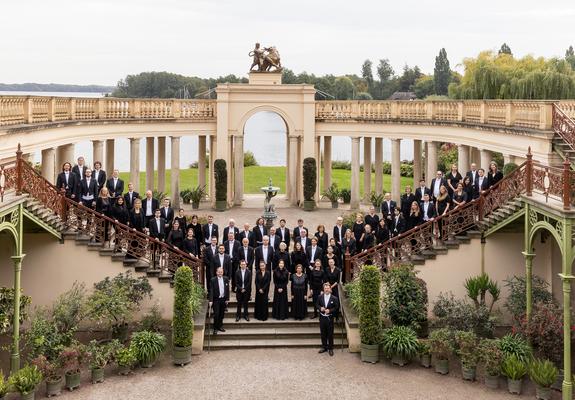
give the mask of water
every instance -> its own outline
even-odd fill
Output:
[[[254,115],[247,121],[244,132],[244,150],[253,152],[258,163],[263,166],[286,166],[286,151],[287,139],[285,123],[279,115],[272,112],[261,112]],[[198,157],[198,143],[197,136],[183,136],[181,141],[180,168],[188,168],[190,164],[196,162]],[[332,160],[351,161],[351,139],[347,137],[341,137],[333,136],[332,141]],[[115,142],[115,166],[122,171],[128,171],[130,162],[129,155],[129,140],[125,138],[118,138]],[[27,95],[73,97],[102,97],[97,93],[71,92],[4,92],[0,91],[0,95]],[[75,157],[84,156],[88,164],[92,166],[92,143],[88,141],[76,142],[75,151]],[[401,143],[401,159],[413,160],[413,140],[403,139]],[[383,160],[391,161],[391,143],[389,139],[384,139]],[[145,139],[140,142],[140,170],[145,171]],[[171,152],[168,138],[166,145],[166,167],[170,168]],[[360,163],[363,159],[363,143],[360,145]],[[40,162],[40,152],[37,151],[34,158],[36,162]],[[155,158],[157,161],[157,143],[155,149]],[[375,143],[372,139],[372,150]]]

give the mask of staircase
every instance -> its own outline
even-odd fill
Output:
[[[575,170],[575,121],[563,110],[556,104],[553,105],[553,121],[552,126],[555,134],[552,140],[553,149],[564,161],[568,161],[573,169]]]
[[[250,302],[248,310],[250,321],[246,321],[242,318],[239,322],[235,321],[237,301],[229,301],[228,310],[224,316],[224,328],[227,332],[219,332],[215,336],[207,328],[213,329],[212,325],[208,326],[208,319],[206,315],[206,332],[204,338],[204,349],[217,350],[245,348],[260,348],[321,347],[321,339],[318,319],[307,318],[302,321],[297,321],[291,318],[284,320],[275,320],[271,318],[272,306],[271,300],[269,306],[269,316],[267,321],[259,321],[254,318],[254,302]],[[342,318],[334,323],[334,347],[347,346],[346,336]],[[313,315],[313,304],[308,301],[308,316]]]
[[[524,204],[519,197],[510,200],[495,210],[483,217],[483,219],[477,222],[478,228],[482,231],[484,236],[491,234],[512,222],[524,214]]]

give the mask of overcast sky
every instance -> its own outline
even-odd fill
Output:
[[[571,0],[485,0],[474,2],[462,0],[407,1],[293,0],[285,1],[171,0],[2,0],[0,21],[0,83],[19,83],[23,82],[115,85],[120,78],[144,71],[165,71],[203,77],[214,77],[227,74],[246,75],[251,60],[247,55],[257,40],[265,46],[275,45],[281,54],[282,64],[298,73],[304,71],[320,74],[360,73],[360,65],[367,57],[376,63],[379,58],[388,58],[397,72],[405,64],[418,65],[426,72],[433,72],[434,59],[441,47],[445,47],[453,69],[464,57],[475,56],[481,50],[496,49],[506,41],[515,55],[562,56],[570,44],[575,45],[575,2]]]

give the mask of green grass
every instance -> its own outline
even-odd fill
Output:
[[[267,186],[269,178],[271,177],[273,184],[280,187],[280,193],[285,193],[286,171],[286,167],[253,166],[244,168],[244,189],[245,193],[261,193],[260,187]],[[180,169],[180,190],[191,188],[197,186],[197,181],[198,169]],[[332,170],[332,182],[337,183],[338,187],[343,188],[351,188],[351,171],[347,170]],[[384,175],[383,180],[383,186],[386,191],[391,190],[391,175]],[[140,192],[145,192],[145,172],[140,172]],[[402,189],[406,185],[413,185],[413,178],[401,177],[401,185]],[[170,189],[170,170],[166,170],[166,190],[169,195]],[[123,172],[119,175],[126,183],[126,190],[129,177],[129,172]],[[360,174],[360,192],[363,197],[363,171]],[[375,174],[371,173],[372,191],[375,187]],[[206,183],[209,182],[209,170],[206,168]],[[323,169],[321,172],[320,184],[323,184]],[[155,173],[155,185],[157,188],[157,170]]]

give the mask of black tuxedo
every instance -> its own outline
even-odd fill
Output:
[[[320,328],[322,344],[322,347],[327,350],[333,350],[333,342],[334,320],[338,315],[340,304],[338,297],[334,296],[333,294],[329,296],[328,304],[325,304],[325,298],[323,294],[320,294],[315,305],[316,309],[320,314]],[[322,307],[329,310],[328,313],[320,311]]]
[[[436,198],[434,193],[434,189],[437,178],[435,178],[431,180],[430,193],[431,191],[430,195],[432,200],[435,200]],[[444,186],[445,186],[447,190],[448,187],[447,180],[443,178],[441,178],[439,187]]]
[[[263,234],[261,228],[260,230],[260,226],[255,226],[252,230],[252,231],[254,235],[254,245],[261,245],[263,242],[263,236],[268,234],[267,228],[263,224],[262,229],[263,227]]]
[[[270,246],[272,246],[275,252],[279,251],[279,246],[281,242],[281,237],[279,237],[276,235],[271,235],[270,233],[269,238],[269,242]],[[274,237],[273,240],[273,245],[272,242],[272,236]]]
[[[225,253],[229,255],[234,259],[236,258],[236,254],[238,250],[242,247],[239,241],[235,240],[233,242],[231,246],[230,245],[230,241],[226,239],[226,240],[222,242],[225,248]]]
[[[475,173],[475,179],[473,176],[472,171],[468,171],[466,174],[466,177],[469,177],[472,185],[475,185],[475,182],[479,176],[478,170],[476,170]]]
[[[149,235],[152,237],[160,240],[164,240],[166,236],[165,224],[165,220],[164,219],[160,217],[159,221],[159,229],[157,222],[155,218],[151,218],[148,223]]]
[[[159,202],[158,200],[154,198],[150,199],[151,201],[151,216],[147,216],[147,208],[148,200],[149,199],[145,198],[141,200],[142,202],[142,211],[145,217],[146,217],[146,221],[148,221],[153,218],[154,218],[155,210],[159,208]]]
[[[242,279],[242,271],[243,270],[239,269],[235,272],[234,276],[236,284],[234,285],[236,293],[237,307],[236,314],[236,318],[240,318],[243,309],[243,317],[246,318],[248,317],[248,303],[251,297],[252,279],[252,272],[247,267],[244,274],[244,279]]]
[[[290,241],[290,237],[291,239],[289,228],[285,227],[283,228],[284,230],[284,237],[282,240],[282,233],[281,229],[283,229],[281,227],[276,229],[276,234],[280,239],[283,242],[285,242],[289,249]]]
[[[312,247],[311,245],[307,247],[306,248],[306,254],[310,267],[310,269],[313,269],[315,260],[319,259],[322,260],[323,258],[323,250],[320,246],[316,246],[315,252],[313,255],[313,260],[312,257]],[[322,265],[324,269],[327,267]]]
[[[174,212],[173,208],[169,207],[168,207],[167,211],[166,208],[162,206],[160,209],[161,217],[165,219],[167,224],[171,224],[173,222],[174,216]]]
[[[223,231],[222,241],[227,241],[228,239],[228,235],[230,228],[229,224],[228,226],[225,227]],[[235,240],[239,240],[239,231],[238,227],[234,226],[233,228],[234,238]]]
[[[216,272],[219,267],[223,267],[225,277],[231,277],[232,267],[231,257],[228,254],[224,253],[223,256],[223,260],[220,260],[220,255],[218,251],[213,257],[213,261],[212,266],[213,268],[212,275],[216,276]]]
[[[66,175],[64,171],[60,173],[57,178],[56,185],[59,190],[64,190],[66,197],[71,198],[77,199],[79,180],[78,175],[70,171],[68,174],[68,178],[66,181]]]
[[[212,252],[212,246],[210,245],[205,247],[204,252],[204,263],[205,269],[206,281],[209,281],[214,275],[215,274],[211,271],[216,271],[213,267],[213,257],[218,253],[218,249],[217,244]]]
[[[333,237],[335,240],[337,245],[341,248],[340,234],[339,234],[341,230],[341,241],[342,240],[343,240],[345,233],[348,228],[344,225],[342,225],[341,229],[336,225],[333,228]]]
[[[392,232],[392,236],[397,236],[405,232],[406,230],[406,220],[400,214],[396,222],[396,218],[394,216],[391,223],[391,227],[390,231]]]
[[[133,191],[132,194],[132,198],[130,201],[130,193],[128,192],[124,194],[124,202],[126,206],[128,209],[132,209],[133,207],[134,200],[137,198],[140,198],[138,192]]]
[[[214,324],[213,328],[215,332],[223,327],[223,320],[226,304],[229,300],[229,294],[230,286],[228,277],[224,276],[220,279],[223,279],[224,293],[220,293],[219,285],[217,276],[215,276],[210,279],[208,300],[213,303]]]
[[[81,171],[78,165],[76,165],[72,168],[72,172],[76,174],[77,175],[79,180],[81,180],[85,178],[85,173],[87,169],[88,169],[86,165],[82,166],[82,167]]]
[[[206,224],[202,226],[202,231],[205,243],[207,244],[211,243],[211,237],[215,235],[218,239],[219,242],[219,236],[218,225],[214,223],[212,223],[212,231],[210,236],[209,225],[210,224]]]
[[[259,270],[259,265],[261,260],[265,261],[266,265],[266,269],[271,272],[271,268],[274,256],[274,249],[270,246],[268,246],[268,249],[267,260],[264,260],[263,253],[263,245],[259,245],[255,250],[255,262],[256,270]]]
[[[124,182],[119,177],[117,180],[116,185],[114,185],[114,181],[113,177],[107,180],[106,186],[108,189],[110,197],[116,198],[117,197],[122,195],[124,190]]]
[[[479,177],[478,175],[475,183],[473,187],[473,198],[475,199],[479,197],[481,192],[487,190],[490,186],[487,176],[483,176],[483,178],[481,184],[480,183]]]
[[[84,179],[80,182],[79,199],[85,206],[92,208],[92,204],[98,196],[98,184],[95,179],[91,178],[88,185],[87,179]],[[84,196],[92,196],[92,199],[84,200]]]
[[[389,220],[390,216],[392,219],[394,215],[394,211],[397,206],[396,202],[392,200],[390,200],[390,202],[389,207],[387,201],[384,201],[381,205],[381,209],[383,216],[383,218]]]
[[[415,189],[415,198],[418,203],[420,203],[424,200],[423,199],[424,194],[428,194],[430,197],[430,201],[432,196],[431,191],[431,189],[427,187],[425,187],[424,186],[423,191],[421,187],[419,187]]]
[[[245,260],[247,265],[248,270],[253,268],[254,256],[254,249],[250,246],[248,246],[247,251],[247,259],[246,256],[246,251],[245,251],[243,246],[242,246],[237,250],[236,255],[236,259],[238,263],[238,266],[241,260]]]
[[[434,203],[431,201],[428,202],[427,216],[429,219],[436,218],[437,216],[437,212]],[[422,214],[425,214],[424,206],[424,202],[420,202],[420,207]]]
[[[305,238],[305,243],[302,243],[302,248],[304,252],[305,252],[308,247],[311,246],[311,239],[308,237]],[[295,241],[295,243],[301,242],[301,238],[299,236]]]
[[[238,239],[237,239],[241,244],[243,240],[246,236],[249,242],[248,245],[251,247],[255,246],[254,245],[254,240],[253,242],[254,235],[252,231],[249,231],[241,230],[238,235]]]
[[[100,190],[106,183],[106,173],[104,170],[100,169],[98,172],[94,169],[93,171],[92,169],[92,177],[97,180],[98,186],[98,190]]]
[[[300,228],[301,227],[297,226],[293,229],[293,236],[294,242],[301,236],[300,232]],[[309,230],[305,227],[302,228],[305,229],[309,237]]]

